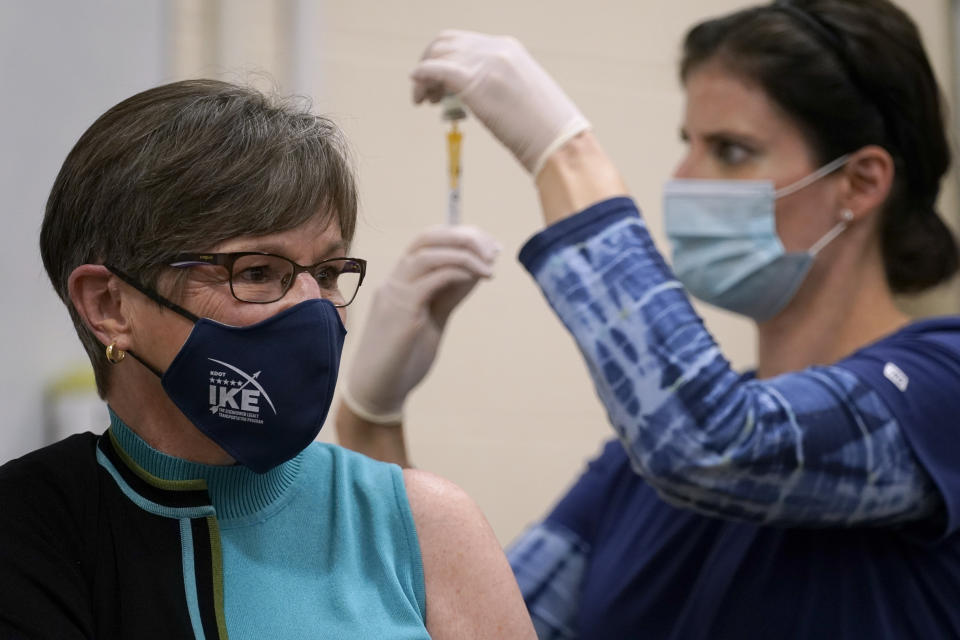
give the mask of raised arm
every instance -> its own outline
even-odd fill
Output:
[[[413,74],[416,100],[454,92],[535,177],[548,229],[526,246],[520,256],[577,342],[614,426],[637,472],[672,502],[714,514],[766,523],[824,525],[919,519],[935,511],[940,498],[913,456],[896,419],[875,392],[848,370],[831,366],[764,381],[747,380],[732,371],[654,245],[632,201],[618,196],[626,192],[618,173],[568,98],[515,39],[463,32],[445,32],[436,39]]]
[[[751,380],[733,371],[658,253],[631,200],[621,198],[605,201],[548,229],[524,248],[521,258],[578,344],[609,417],[637,471],[669,501],[705,512],[756,522],[797,525],[843,525],[919,519],[930,514],[939,503],[938,494],[912,454],[897,419],[874,390],[841,366],[817,367],[767,380]]]

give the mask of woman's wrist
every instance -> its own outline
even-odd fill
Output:
[[[574,137],[549,157],[535,179],[539,194],[545,223],[549,226],[598,202],[614,197],[627,195],[627,190],[619,172],[592,132],[586,131]]]
[[[335,418],[335,427],[339,443],[344,447],[381,461],[394,463],[406,468],[411,466],[406,448],[402,422],[384,423],[372,422],[356,414],[348,403],[341,400]]]

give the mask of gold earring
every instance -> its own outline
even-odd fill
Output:
[[[124,351],[116,348],[116,341],[106,347],[106,357],[109,362],[113,364],[117,364],[123,360],[126,355]]]

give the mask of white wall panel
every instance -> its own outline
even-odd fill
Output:
[[[0,81],[5,97],[0,103],[0,191],[3,195],[3,231],[0,235],[0,273],[5,274],[1,298],[3,330],[0,334],[0,401],[3,411],[0,430],[0,463],[47,442],[43,426],[44,387],[49,381],[87,361],[68,316],[45,275],[39,255],[38,238],[46,199],[58,169],[77,138],[102,112],[125,97],[163,81],[166,21],[162,0],[87,0],[80,2],[41,0],[8,0],[0,3]],[[101,431],[106,426],[99,414],[96,418],[79,418],[77,426],[98,420],[83,427]]]

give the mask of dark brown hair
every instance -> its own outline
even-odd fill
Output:
[[[333,121],[310,113],[305,100],[265,95],[256,89],[213,80],[189,80],[160,86],[132,96],[107,111],[88,128],[66,158],[49,195],[40,236],[41,255],[49,277],[66,306],[93,365],[100,396],[107,394],[109,365],[103,347],[83,323],[69,299],[68,278],[79,264],[111,264],[153,288],[166,260],[180,252],[200,252],[232,237],[264,235],[297,227],[319,214],[337,223],[344,239],[349,243],[356,227],[357,193],[345,138]]]
[[[881,217],[881,242],[887,280],[892,290],[899,293],[918,292],[947,280],[958,270],[958,249],[954,238],[934,209],[942,178],[950,165],[950,150],[945,128],[942,97],[914,22],[901,10],[886,0],[795,0],[742,10],[695,26],[686,35],[680,72],[682,80],[707,61],[717,61],[732,72],[758,84],[804,131],[821,164],[872,143],[884,147],[895,160],[895,180]]]

